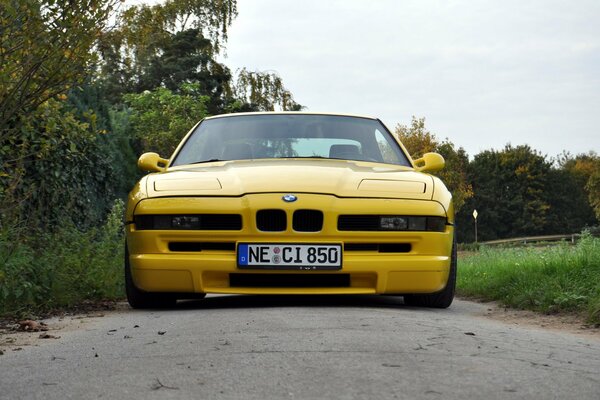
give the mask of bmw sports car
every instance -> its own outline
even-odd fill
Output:
[[[178,299],[197,298],[209,293],[232,294],[369,294],[402,295],[407,305],[447,308],[453,300],[456,280],[456,249],[454,243],[454,213],[451,195],[441,180],[429,173],[444,168],[444,159],[439,154],[429,153],[414,161],[397,138],[376,118],[357,116],[293,112],[269,112],[220,115],[204,119],[191,129],[168,160],[155,153],[145,153],[139,158],[138,167],[150,172],[140,180],[130,193],[126,214],[126,242],[125,273],[128,302],[135,308],[173,306]]]

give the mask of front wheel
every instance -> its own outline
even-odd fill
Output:
[[[125,258],[124,262],[125,276],[125,288],[128,302],[132,308],[139,309],[162,308],[169,308],[175,306],[177,299],[171,295],[160,293],[153,293],[142,291],[135,286],[132,276],[127,245],[125,245]]]
[[[455,294],[457,267],[457,256],[456,243],[454,243],[452,249],[450,270],[448,280],[445,288],[439,292],[431,294],[420,294],[404,295],[404,304],[411,306],[437,308],[447,308],[452,304]]]

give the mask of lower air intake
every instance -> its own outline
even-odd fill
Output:
[[[330,288],[334,287],[339,288],[346,287],[350,287],[350,274],[314,274],[310,275],[304,274],[243,274],[233,273],[229,275],[230,287],[251,287],[274,288]]]

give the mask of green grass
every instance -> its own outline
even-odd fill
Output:
[[[494,248],[482,246],[479,252],[459,258],[457,288],[459,295],[487,300],[494,300],[511,307],[526,309],[547,313],[569,312],[586,313],[589,323],[600,324],[600,239],[585,235],[575,246],[564,243],[541,248]]]
[[[66,223],[54,232],[27,236],[15,241],[16,234],[14,230],[5,229],[0,232],[0,316],[21,317],[58,308],[68,308],[86,301],[118,299],[124,297],[123,266],[124,241],[122,220],[123,210],[123,202],[117,201],[104,225],[97,228],[82,231],[70,223]]]

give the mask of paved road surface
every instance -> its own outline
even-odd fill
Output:
[[[186,303],[173,311],[112,311],[102,318],[86,319],[81,329],[54,332],[62,337],[0,356],[0,398],[5,399],[213,399],[588,399],[600,400],[600,340],[572,334],[510,325],[482,317],[487,306],[459,300],[448,310],[432,310],[404,307],[401,298],[376,296],[310,297],[210,296],[203,300]]]

